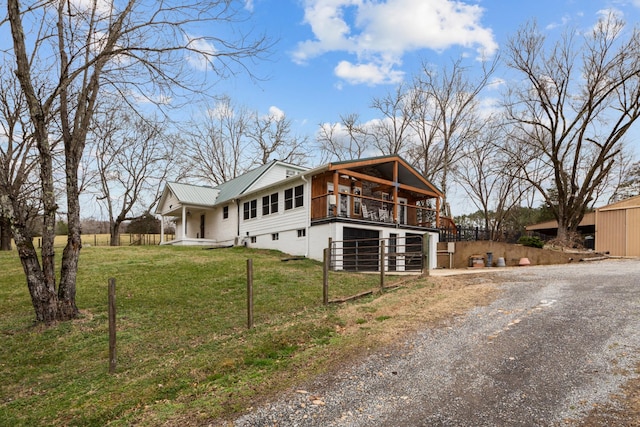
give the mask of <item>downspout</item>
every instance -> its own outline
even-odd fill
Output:
[[[240,209],[239,200],[237,199],[235,199],[233,200],[236,205],[237,215],[236,213],[237,235],[239,239],[240,237]]]
[[[307,200],[306,204],[308,207],[308,213],[306,217],[305,232],[306,245],[306,249],[305,258],[309,258],[310,248],[310,224],[311,220],[312,208],[311,202],[312,200],[311,189],[311,185],[308,185],[308,191],[304,193]],[[300,175],[301,178],[305,185],[311,183],[304,175]]]

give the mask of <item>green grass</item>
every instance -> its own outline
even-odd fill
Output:
[[[97,426],[155,425],[181,420],[181,425],[228,415],[247,407],[253,396],[287,387],[285,372],[293,367],[313,365],[315,350],[340,342],[335,330],[342,323],[334,306],[322,307],[322,265],[312,260],[280,261],[282,253],[239,248],[204,250],[200,247],[87,247],[82,250],[77,289],[77,303],[82,313],[81,319],[47,328],[33,324],[33,313],[23,273],[16,251],[0,253],[0,426],[60,425]],[[107,284],[110,276],[117,280],[117,369],[114,375],[108,374]],[[378,286],[377,275],[355,275],[331,272],[331,298],[351,295]],[[249,257],[254,261],[254,329],[247,330],[246,297],[246,261]]]

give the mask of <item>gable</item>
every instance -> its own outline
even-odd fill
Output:
[[[169,182],[165,187],[156,209],[156,213],[164,215],[174,211],[183,206],[192,206],[213,207],[220,190],[210,187],[193,185],[171,182]]]
[[[273,161],[269,163],[247,172],[240,176],[216,187],[220,192],[216,201],[217,204],[224,203],[241,196],[246,193],[270,186],[287,178],[287,171],[294,171],[302,173],[309,169],[302,167],[293,165],[278,161]]]
[[[622,200],[602,207],[597,209],[601,211],[623,209],[640,208],[640,195]]]
[[[443,197],[443,192],[430,182],[412,166],[401,157],[397,155],[391,155],[339,162],[334,162],[329,165],[329,170],[347,170],[361,174],[377,177],[390,181],[394,180],[395,169],[397,166],[397,182],[413,188],[432,193],[434,197]]]

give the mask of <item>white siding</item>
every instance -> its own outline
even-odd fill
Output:
[[[212,226],[212,235],[210,238],[214,239],[219,242],[225,244],[233,244],[237,235],[237,228],[238,214],[237,205],[234,203],[228,203],[229,215],[227,219],[223,219],[223,205],[217,208],[212,216],[213,225]]]
[[[277,163],[272,167],[249,187],[245,192],[250,191],[254,191],[258,189],[270,186],[286,179],[286,174],[287,170],[291,170],[295,169],[291,166]],[[300,180],[295,177],[291,177],[292,182],[300,182]]]
[[[280,185],[276,187],[270,187],[266,189],[240,201],[240,238],[255,238],[255,243],[247,243],[251,247],[280,250],[291,255],[307,256],[307,228],[309,220],[309,205],[307,195],[310,188],[300,180],[286,181],[286,185]],[[285,202],[284,193],[286,189],[292,188],[299,185],[304,185],[305,197],[303,206],[285,211]],[[262,215],[262,196],[269,196],[274,193],[278,193],[278,212],[266,215]],[[257,217],[246,220],[243,219],[243,204],[252,200],[257,200]],[[298,237],[298,230],[304,230],[305,236]],[[278,240],[273,239],[274,234],[278,234]]]
[[[170,196],[165,200],[165,202],[159,211],[163,214],[167,214],[166,213],[176,209],[179,206],[181,206],[180,202],[174,194],[170,192]]]

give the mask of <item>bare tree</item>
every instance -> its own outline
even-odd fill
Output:
[[[187,162],[190,166],[190,176],[211,184],[218,185],[234,178],[247,171],[251,164],[247,159],[246,153],[250,150],[246,135],[250,120],[250,114],[246,109],[235,106],[229,97],[224,96],[214,108],[207,108],[202,120],[193,121],[190,126],[190,130],[186,134],[186,145],[185,154],[188,158]]]
[[[384,154],[401,154],[406,148],[409,138],[409,132],[411,123],[416,109],[415,103],[415,98],[409,94],[405,93],[402,85],[398,85],[394,93],[390,93],[386,96],[382,98],[374,98],[370,107],[381,113],[382,117],[380,120],[376,120],[370,127],[369,134],[375,147]]]
[[[361,123],[358,114],[340,115],[340,122],[331,124],[327,123],[320,124],[317,139],[322,157],[322,163],[332,160],[342,161],[360,158],[370,149],[370,135],[366,130],[365,125]]]
[[[522,163],[526,181],[533,185],[551,208],[558,222],[558,239],[565,242],[576,229],[585,212],[595,201],[595,196],[608,177],[623,146],[623,138],[640,114],[640,34],[637,28],[628,30],[618,17],[611,13],[600,20],[587,35],[582,36],[567,31],[562,38],[554,43],[549,43],[533,22],[523,26],[510,41],[508,47],[508,65],[523,76],[523,81],[509,93],[506,111],[515,128],[511,148],[513,160]]]
[[[253,119],[247,129],[247,137],[253,142],[255,154],[254,162],[261,165],[266,164],[271,160],[279,160],[296,164],[302,164],[307,157],[306,146],[309,138],[292,135],[291,126],[291,122],[284,113],[278,112],[271,112],[265,115],[261,115],[256,112],[253,115]]]
[[[109,220],[110,246],[119,246],[120,228],[122,222],[135,219],[149,210],[160,197],[159,189],[171,170],[170,162],[174,154],[174,145],[165,133],[163,126],[156,120],[144,117],[122,106],[109,104],[105,110],[95,116],[95,124],[89,137],[90,145],[89,155],[94,161],[98,180],[96,197],[99,203],[105,205]]]
[[[454,173],[454,179],[464,190],[483,217],[485,229],[489,231],[492,240],[497,240],[501,238],[503,225],[512,210],[518,206],[527,192],[527,188],[521,188],[520,173],[520,166],[510,161],[509,156],[505,154],[503,148],[507,136],[496,116],[484,118],[482,127],[478,131],[475,138],[469,141],[465,146]]]
[[[423,172],[428,179],[438,183],[441,190],[446,194],[449,182],[449,173],[463,151],[465,145],[474,139],[482,122],[478,109],[479,95],[486,88],[497,65],[498,58],[494,58],[491,62],[483,62],[482,71],[478,77],[472,78],[469,74],[470,70],[464,66],[460,58],[449,67],[444,67],[440,71],[427,64],[423,64],[421,73],[416,77],[410,90],[414,109],[411,125],[419,143],[411,149],[410,158]]]
[[[39,204],[36,169],[38,160],[32,131],[29,121],[26,101],[20,90],[18,82],[5,74],[11,72],[7,67],[1,66],[0,71],[6,78],[0,78],[0,250],[11,250],[12,227],[18,228],[23,233],[27,232],[30,222],[34,220],[38,212]]]
[[[637,161],[630,164],[621,171],[622,175],[618,184],[609,201],[611,203],[623,200],[632,197],[640,195],[640,161]]]
[[[144,97],[149,101],[165,100],[190,90],[202,88],[193,67],[206,67],[222,77],[244,68],[242,60],[257,56],[267,47],[264,37],[252,40],[242,34],[237,41],[193,35],[198,27],[232,23],[237,15],[236,2],[196,0],[153,2],[81,2],[66,0],[30,2],[22,8],[20,0],[7,0],[7,17],[12,37],[12,49],[6,50],[15,63],[15,74],[25,97],[39,157],[39,170],[43,215],[41,264],[28,233],[13,233],[21,259],[37,320],[47,324],[76,317],[78,310],[76,304],[76,280],[81,241],[78,169],[83,155],[88,131],[95,112],[98,96],[106,86],[134,104],[136,98]],[[54,189],[53,168],[55,157],[51,144],[51,135],[58,131],[64,146],[63,158],[67,207],[68,239],[62,255],[59,280],[56,284],[54,241],[56,217],[58,206]]]

